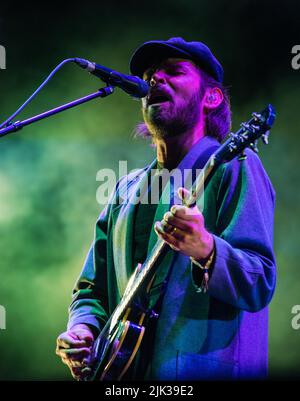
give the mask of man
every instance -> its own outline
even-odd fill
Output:
[[[75,288],[67,331],[59,336],[57,343],[57,353],[69,367],[75,379],[82,377],[82,369],[88,364],[91,347],[96,336],[120,300],[134,267],[150,253],[158,237],[164,240],[169,246],[167,255],[163,260],[149,294],[149,302],[159,316],[155,324],[150,325],[135,366],[133,378],[159,380],[183,380],[265,378],[267,373],[268,345],[268,305],[273,295],[275,284],[275,260],[272,247],[273,233],[274,191],[258,157],[252,151],[246,150],[247,159],[242,161],[235,159],[218,167],[205,189],[204,207],[201,213],[197,205],[189,209],[177,200],[169,204],[149,205],[110,202],[101,214],[96,226],[95,239]],[[172,38],[166,41],[150,41],[140,46],[133,55],[130,66],[132,74],[142,77],[150,83],[150,94],[142,100],[144,123],[138,131],[150,136],[156,147],[157,159],[140,173],[122,178],[112,196],[113,200],[119,199],[123,190],[135,195],[142,187],[151,169],[201,168],[230,129],[230,112],[228,96],[222,84],[223,68],[208,48],[202,42],[187,42],[181,38]],[[179,200],[189,196],[188,189],[178,188]]]

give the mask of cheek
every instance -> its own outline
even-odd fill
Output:
[[[190,96],[191,94],[188,92],[184,91],[177,95],[174,99],[173,105],[175,108],[180,110],[185,108],[186,106],[189,102]]]
[[[183,99],[187,100],[194,96],[195,94],[200,92],[200,82],[198,77],[194,77],[192,76],[188,78],[181,82],[180,89],[181,95]]]

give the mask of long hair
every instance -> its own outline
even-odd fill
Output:
[[[206,115],[205,118],[206,135],[214,137],[220,142],[224,139],[229,132],[231,128],[231,114],[230,101],[228,89],[219,82],[202,70],[203,69],[198,68],[201,76],[200,99],[202,100],[204,95],[207,88],[211,88],[218,87],[222,92],[224,97],[222,102],[217,108],[209,110]],[[150,138],[151,135],[145,122],[139,122],[136,126],[134,130],[134,136],[137,137]]]

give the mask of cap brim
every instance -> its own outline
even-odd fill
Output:
[[[136,50],[132,57],[130,61],[130,70],[132,75],[138,76],[142,78],[145,71],[152,66],[160,62],[164,59],[172,57],[177,58],[192,59],[191,55],[183,50],[181,50],[168,44],[154,41],[150,43],[146,43]]]

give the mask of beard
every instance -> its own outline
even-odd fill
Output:
[[[173,107],[172,102],[170,102],[166,105],[162,104],[148,107],[148,109],[143,109],[144,120],[149,131],[154,138],[169,138],[181,135],[194,127],[199,120],[200,116],[200,106],[201,98],[198,92],[190,98],[188,102],[183,105]]]

